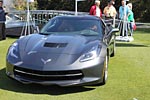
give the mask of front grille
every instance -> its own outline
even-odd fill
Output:
[[[42,71],[34,70],[23,68],[22,68],[15,66],[14,69],[14,75],[25,79],[37,81],[54,81],[69,80],[75,80],[83,78],[83,74],[82,71],[78,70],[61,71]]]
[[[44,47],[59,48],[66,47],[68,43],[48,43],[47,41],[44,45]]]

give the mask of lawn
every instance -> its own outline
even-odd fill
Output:
[[[5,75],[5,62],[7,50],[9,46],[12,42],[16,40],[15,38],[8,38],[4,41],[0,41],[0,62],[1,60],[0,67],[0,100],[149,100],[150,98],[150,66],[149,68],[150,63],[149,59],[150,53],[150,30],[137,30],[134,35],[134,39],[136,39],[132,42],[117,42],[117,51],[116,56],[110,59],[109,66],[109,77],[106,85],[102,86],[95,86],[73,87],[67,87],[65,88],[56,86],[52,86],[30,85],[24,85],[20,83],[10,79]]]

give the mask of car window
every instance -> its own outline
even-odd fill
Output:
[[[100,20],[89,19],[73,18],[55,18],[54,20],[53,18],[50,22],[49,21],[46,25],[41,31],[41,33],[52,34],[65,34],[63,33],[68,34],[76,34],[88,36],[89,34],[89,36],[94,35],[103,35],[103,31],[102,24]]]

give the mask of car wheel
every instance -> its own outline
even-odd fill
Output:
[[[108,63],[109,57],[107,55],[105,58],[103,73],[103,80],[101,84],[103,85],[107,83],[106,82],[108,77]]]
[[[91,85],[94,86],[100,86],[105,85],[107,80],[108,74],[108,67],[109,57],[108,54],[105,58],[104,66],[103,71],[102,78],[102,82],[95,84]]]
[[[113,46],[113,51],[111,55],[110,56],[110,57],[114,57],[116,52],[116,43],[114,39]]]

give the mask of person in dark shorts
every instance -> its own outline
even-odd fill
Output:
[[[5,30],[5,26],[6,16],[5,17],[6,14],[2,6],[3,6],[3,1],[0,1],[0,40],[5,40],[6,38]]]

